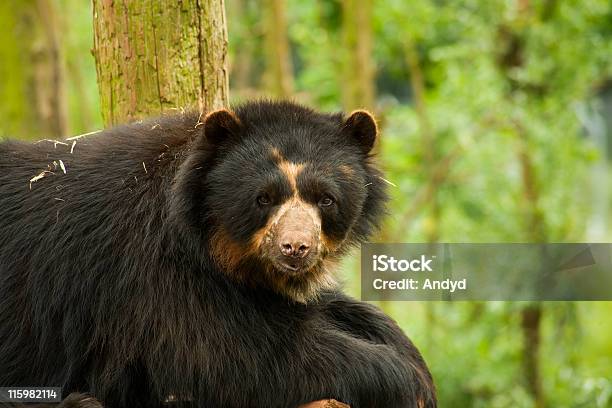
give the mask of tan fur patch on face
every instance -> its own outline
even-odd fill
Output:
[[[223,271],[227,273],[240,281],[243,281],[245,277],[240,274],[239,266],[243,258],[246,256],[254,253],[256,248],[242,245],[234,241],[225,230],[221,228],[214,232],[210,241],[210,249],[212,257],[219,267],[223,269]]]
[[[320,215],[316,207],[308,203],[303,202],[297,195],[295,195],[281,205],[279,209],[270,218],[264,227],[254,234],[251,244],[253,248],[262,248],[263,246],[271,244],[274,239],[275,231],[279,222],[286,213],[292,209],[300,209],[307,213],[311,218],[311,222],[315,225],[319,227],[319,235],[321,234],[320,230],[321,222]]]
[[[278,148],[274,147],[270,149],[270,154],[273,160],[277,165],[280,171],[284,174],[288,181],[291,187],[295,196],[297,193],[297,177],[304,167],[304,163],[296,163],[288,161],[282,154]]]
[[[253,236],[251,240],[251,244],[254,249],[261,248],[265,244],[269,242],[272,238],[271,233],[271,224],[269,221],[265,226],[257,231]]]
[[[275,147],[272,147],[270,151],[271,156],[273,161],[278,164],[279,163],[284,160],[285,160],[281,153],[279,149]]]
[[[288,180],[294,194],[297,194],[297,178],[299,173],[300,173],[304,166],[303,164],[298,164],[286,161],[282,161],[278,166],[280,170],[284,173]]]
[[[289,298],[296,302],[305,304],[309,302],[317,299],[321,291],[334,289],[337,285],[337,282],[332,271],[336,265],[336,261],[332,260],[324,260],[304,274],[298,276],[294,276],[276,272],[273,268],[268,268],[269,281],[277,292],[283,293]]]
[[[322,245],[328,252],[332,252],[336,250],[342,244],[343,240],[336,240],[328,236],[322,232],[321,235],[321,241]]]
[[[302,200],[296,194],[283,204],[282,204],[264,227],[254,235],[251,245],[258,248],[258,255],[266,258],[266,254],[273,257],[278,245],[276,236],[283,228],[290,227],[285,223],[291,223],[294,215],[301,217],[310,217],[301,220],[305,226],[309,224],[309,228],[316,228],[313,232],[316,236],[317,248],[312,250],[318,258],[327,253],[321,238],[321,221],[319,212],[317,207]],[[331,271],[332,261],[320,258],[315,265],[299,274],[293,275],[276,269],[272,260],[267,264],[265,282],[274,290],[299,303],[305,303],[316,298],[320,291],[335,287],[336,282]]]
[[[345,176],[348,178],[349,178],[353,177],[355,173],[354,169],[347,165],[340,165],[339,168],[340,172]]]
[[[263,278],[257,274],[252,275],[250,269],[244,267],[243,259],[247,256],[261,257],[263,248],[269,245],[271,249],[275,248],[274,234],[276,225],[285,213],[295,206],[303,206],[313,218],[313,222],[320,224],[319,215],[316,208],[294,197],[286,202],[264,227],[255,234],[249,245],[243,245],[234,241],[224,229],[220,228],[215,231],[211,239],[210,249],[214,260],[221,269],[236,281],[250,285],[255,284]],[[337,283],[332,272],[338,260],[332,259],[323,259],[310,269],[299,275],[293,275],[276,270],[271,262],[266,262],[264,283],[272,289],[297,303],[307,303],[316,299],[321,291],[335,288]],[[319,250],[324,246],[320,239]]]

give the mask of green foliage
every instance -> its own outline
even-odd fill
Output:
[[[321,2],[317,3],[298,1],[289,10],[290,15],[289,36],[295,46],[295,52],[298,62],[297,91],[304,93],[305,98],[323,109],[338,109],[341,98],[341,89],[338,75],[341,71],[341,60],[336,46],[340,42],[339,23],[340,8],[335,6],[335,2]]]
[[[410,73],[406,59],[407,47],[415,47],[424,76],[426,91],[424,106],[435,136],[434,151],[428,150],[412,97],[405,104],[403,91],[392,94],[398,101],[383,112],[384,124],[380,160],[393,184],[391,214],[380,238],[391,242],[427,241],[431,231],[437,231],[441,242],[517,242],[532,240],[531,209],[541,213],[547,241],[609,240],[610,236],[590,237],[586,227],[594,220],[593,198],[606,192],[590,182],[593,165],[604,159],[587,132],[588,124],[579,112],[594,98],[600,84],[611,75],[612,38],[609,27],[610,4],[602,1],[560,2],[545,13],[545,2],[521,13],[514,2],[501,1],[417,2],[379,1],[375,14],[376,58],[386,83],[410,88]],[[525,386],[519,314],[522,305],[498,303],[383,305],[417,341],[432,369],[438,385],[442,407],[529,407],[535,404]],[[588,316],[611,308],[610,304],[545,303],[540,356],[544,389],[549,406],[572,407],[612,407],[609,330]],[[456,155],[433,194],[421,206],[413,207],[442,161]],[[527,199],[521,155],[524,151],[533,165],[529,178],[538,193],[536,202]],[[509,45],[503,41],[517,41],[521,48],[520,63],[504,63]],[[356,266],[351,263],[345,274],[352,276]]]

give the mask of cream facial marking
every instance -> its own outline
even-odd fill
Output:
[[[270,219],[266,225],[254,235],[254,247],[261,247],[262,245],[269,244],[273,239],[275,234],[278,229],[278,225],[281,220],[285,221],[285,217],[290,211],[296,215],[303,215],[302,223],[314,228],[315,235],[319,238],[317,250],[319,250],[322,242],[321,237],[321,219],[318,209],[314,206],[299,199],[296,193],[295,195],[281,205],[274,215]]]
[[[281,153],[277,147],[271,147],[270,152],[271,158],[286,178],[292,190],[292,196],[279,207],[264,226],[253,237],[251,245],[257,248],[263,248],[271,246],[278,236],[281,231],[290,231],[301,232],[308,231],[316,246],[310,250],[314,253],[320,253],[323,244],[321,230],[321,218],[318,208],[314,205],[303,201],[299,196],[299,192],[297,186],[297,177],[306,165],[302,163],[296,163],[288,161]]]
[[[278,238],[281,231],[293,231],[297,234],[306,231],[311,234],[313,246],[311,253],[324,257],[329,253],[335,251],[341,243],[327,237],[322,230],[322,221],[320,211],[317,205],[306,202],[301,199],[297,185],[297,178],[306,165],[302,163],[289,162],[276,147],[270,147],[270,158],[286,178],[292,190],[292,196],[280,206],[267,222],[253,237],[251,241],[251,247],[263,249],[271,247]],[[339,170],[347,177],[351,176],[355,170],[344,164]]]
[[[344,176],[349,179],[353,177],[354,177],[355,173],[354,169],[347,165],[343,164],[344,165],[340,165],[339,168],[340,171],[343,175]]]
[[[284,158],[279,150],[275,146],[271,150],[271,155],[274,161],[279,169],[286,177],[292,189],[294,195],[297,195],[298,192],[297,187],[297,177],[304,167],[304,163],[297,163],[291,162]]]

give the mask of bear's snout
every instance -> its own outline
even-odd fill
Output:
[[[274,254],[275,262],[283,269],[292,272],[308,269],[316,260],[318,253],[320,227],[320,219],[313,207],[298,201],[293,201],[286,204],[281,210],[278,218],[273,228],[275,233],[272,235],[276,236]]]

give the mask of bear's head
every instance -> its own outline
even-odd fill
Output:
[[[255,285],[263,285],[295,301],[304,302],[316,297],[319,292],[335,285],[330,268],[350,247],[364,241],[379,224],[386,199],[384,180],[372,161],[371,151],[377,136],[377,123],[368,112],[361,110],[349,114],[322,114],[292,102],[259,102],[246,103],[233,111],[222,109],[208,113],[202,121],[202,132],[178,176],[191,181],[182,184],[182,203],[188,203],[188,222],[205,237],[208,254],[220,270],[235,281]]]

